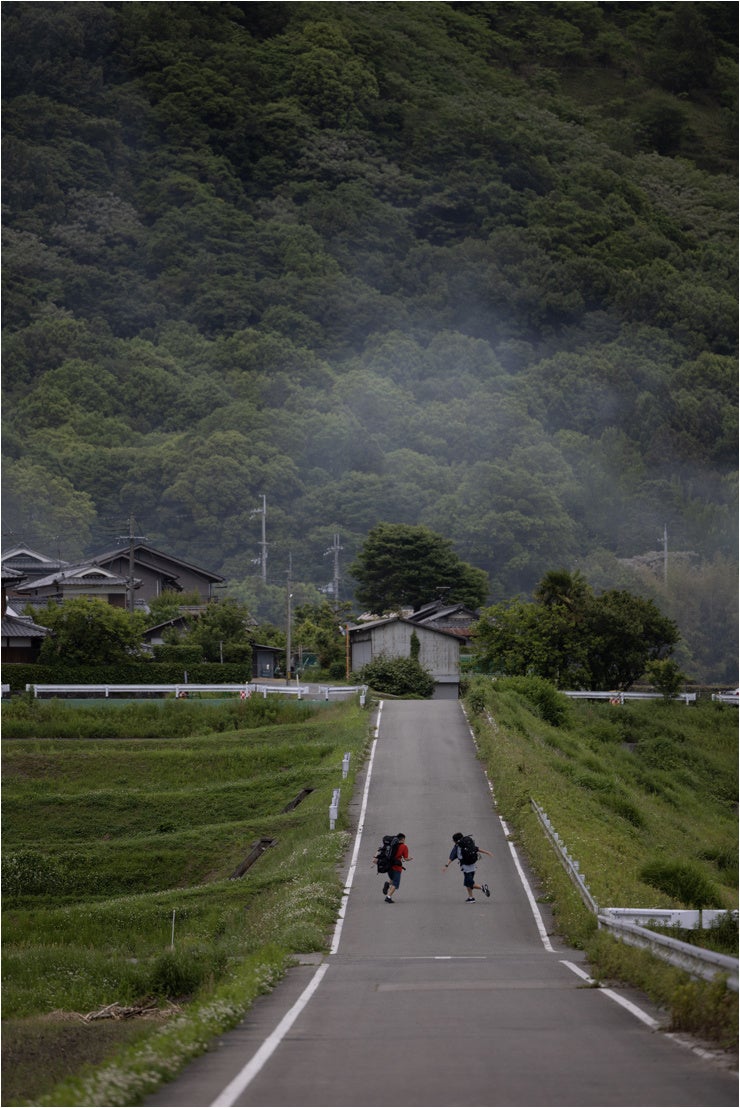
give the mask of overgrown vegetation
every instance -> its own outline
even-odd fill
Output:
[[[586,950],[597,976],[620,979],[642,988],[670,1012],[672,1027],[704,1034],[729,1047],[737,1042],[737,995],[718,985],[688,981],[684,974],[616,941],[596,928],[596,921],[583,904],[544,835],[530,804],[532,797],[543,808],[575,859],[596,902],[602,907],[712,907],[736,912],[738,877],[737,782],[738,733],[736,709],[703,701],[691,708],[665,701],[639,702],[617,706],[601,703],[572,702],[552,688],[545,696],[541,679],[472,678],[466,701],[481,754],[493,782],[497,804],[540,877],[545,896],[552,902],[557,928],[566,940]],[[736,956],[736,922],[724,922],[709,939],[709,945]]]
[[[151,543],[225,575],[234,594],[260,619],[282,622],[287,550],[296,551],[296,600],[321,601],[327,581],[326,549],[339,532],[345,571],[377,523],[422,525],[454,540],[455,556],[489,574],[491,603],[528,593],[549,568],[581,566],[596,589],[638,589],[678,624],[691,656],[679,662],[695,681],[737,681],[737,20],[728,3],[84,3],[4,3],[3,528],[37,549],[73,559],[105,549],[132,512]],[[255,572],[261,495],[266,497],[270,557],[267,583]],[[667,525],[671,572],[664,578],[659,535]]]
[[[204,733],[204,714],[192,705],[202,730],[186,739],[12,740],[4,741],[3,932],[4,953],[3,1036],[14,1065],[4,1067],[4,1104],[132,1104],[203,1049],[201,1044],[237,1022],[253,998],[278,980],[293,953],[324,950],[341,896],[340,880],[332,875],[347,843],[341,813],[337,832],[327,830],[327,812],[346,750],[352,753],[348,794],[367,741],[367,716],[355,703],[315,707],[309,720],[285,702],[273,705],[278,718],[240,717],[238,731],[222,705],[229,726]],[[92,1023],[84,1036],[62,1013],[96,1011],[109,1004],[153,1006],[156,1018],[140,1022],[135,1039],[124,1021],[118,1034]],[[167,719],[176,733],[183,704],[173,703],[155,708],[152,723]],[[258,842],[273,844],[239,879],[232,879]],[[76,1075],[83,1062],[99,1064],[107,1057],[112,1060],[85,1076]],[[96,714],[103,729],[118,710]],[[57,723],[71,709],[54,706]],[[143,721],[144,710],[123,717]]]
[[[141,702],[112,699],[94,704],[76,705],[55,699],[48,700],[16,697],[3,704],[3,733],[5,738],[147,738],[196,736],[208,732],[232,732],[280,721],[297,723],[308,720],[315,712],[315,705],[301,701],[281,701],[278,697],[254,695],[244,701],[234,695],[227,700],[208,693],[192,693],[189,699],[157,699]]]

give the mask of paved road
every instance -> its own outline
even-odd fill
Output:
[[[582,978],[587,971],[580,954],[547,937],[548,917],[538,922],[498,816],[462,710],[457,702],[386,702],[381,711],[376,748],[353,800],[353,815],[361,833],[356,869],[348,859],[348,897],[330,955],[296,967],[269,997],[259,999],[242,1025],[147,1104],[153,1105],[338,1106],[576,1106],[718,1106],[738,1104],[737,1076],[652,1028]],[[492,898],[465,904],[459,869],[441,870],[456,830],[472,833],[494,856],[482,860],[478,876],[492,887]],[[412,855],[395,904],[384,903],[377,874],[369,863],[378,840],[388,832],[404,831]],[[622,990],[619,995],[655,1017],[646,999]]]

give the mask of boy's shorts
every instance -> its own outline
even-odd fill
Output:
[[[469,888],[474,888],[475,882],[475,872],[465,872],[464,875],[464,887]]]
[[[388,873],[388,878],[390,883],[397,889],[398,889],[400,882],[402,871],[398,870],[390,870]]]

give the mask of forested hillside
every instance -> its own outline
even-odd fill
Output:
[[[697,679],[736,682],[737,416],[736,319],[736,5],[724,3],[38,3],[3,3],[4,153],[4,382],[3,547],[22,541],[69,559],[110,547],[132,516],[147,541],[227,576],[233,595],[273,612],[288,571],[307,597],[333,577],[325,553],[338,533],[345,567],[377,521],[423,524],[452,540],[459,557],[489,573],[492,602],[530,591],[547,570],[579,567],[596,588],[626,585],[656,597],[687,638],[689,671]],[[658,550],[668,534],[668,573],[631,569],[620,562]],[[266,588],[257,565],[264,503],[269,554]],[[340,596],[351,599],[352,582],[344,573]]]

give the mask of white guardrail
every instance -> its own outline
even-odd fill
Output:
[[[531,804],[544,830],[587,907],[596,915],[599,927],[605,928],[627,944],[650,950],[654,955],[684,970],[693,976],[711,981],[717,974],[726,974],[728,989],[738,992],[739,959],[686,943],[651,930],[641,925],[650,923],[666,927],[677,926],[688,929],[709,928],[720,917],[728,913],[718,909],[691,910],[659,909],[600,908],[593,897],[577,862],[572,859],[543,809],[532,799]]]
[[[740,694],[737,692],[728,692],[724,693],[716,693],[711,696],[712,701],[736,706],[740,706]]]
[[[288,686],[245,683],[237,684],[198,684],[189,682],[176,684],[79,684],[26,684],[26,692],[33,692],[34,697],[38,698],[45,695],[74,694],[109,697],[113,694],[144,694],[149,693],[161,695],[173,694],[177,697],[187,697],[190,693],[199,692],[217,693],[224,692],[239,693],[244,700],[254,694],[260,694],[266,698],[268,694],[292,695],[300,699],[310,692],[309,686],[296,685]]]
[[[364,708],[367,691],[367,686],[327,686],[319,685],[319,692],[322,698],[328,700],[332,697],[348,695],[360,694],[360,703]]]
[[[664,699],[663,694],[659,693],[650,693],[610,691],[569,691],[563,690],[563,695],[575,699],[607,700],[613,704],[621,704],[629,700],[647,700]],[[697,693],[682,693],[668,699],[682,702],[688,705],[697,701]]]

